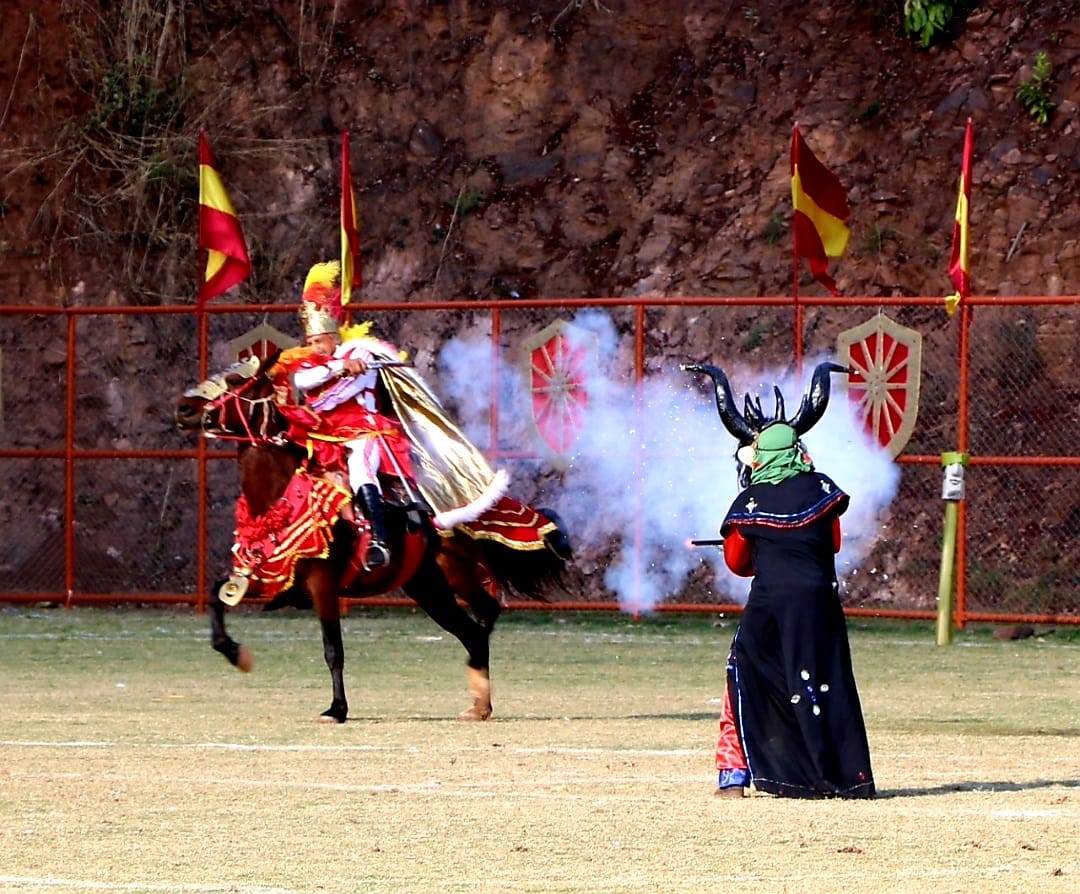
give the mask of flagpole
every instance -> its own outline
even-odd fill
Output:
[[[795,315],[795,342],[794,346],[795,356],[795,370],[797,376],[801,370],[802,364],[802,307],[799,301],[799,249],[798,242],[795,237],[795,201],[793,196],[792,207],[792,298]],[[797,120],[792,130],[793,152],[795,136],[799,130],[799,124]]]
[[[200,378],[206,379],[209,359],[209,315],[205,306],[209,300],[241,283],[250,276],[251,264],[239,219],[214,164],[205,128],[199,130],[198,145],[198,236],[197,259],[199,276],[196,309]],[[199,500],[197,531],[198,543],[205,544],[208,532],[207,518],[209,495],[206,439],[199,438],[197,456]],[[205,605],[206,561],[205,550],[199,549],[197,563],[197,608],[201,610]]]
[[[196,577],[196,609],[201,612],[206,605],[207,591],[207,564],[206,549],[202,546],[208,543],[208,509],[209,503],[208,450],[206,437],[199,437],[197,441],[197,483],[199,495],[197,506],[197,542],[200,546],[196,551],[197,558]],[[209,346],[208,317],[204,304],[200,302],[197,308],[197,323],[198,329],[200,380],[205,380],[207,375]]]
[[[973,125],[970,117],[966,123],[959,192],[953,234],[953,243],[948,272],[957,292],[946,301],[946,310],[951,314],[959,308],[959,331],[958,342],[959,364],[957,434],[957,450],[942,454],[941,460],[944,471],[942,497],[946,501],[938,595],[937,628],[937,642],[939,646],[950,645],[953,640],[954,617],[958,615],[963,626],[966,607],[966,579],[956,571],[966,566],[966,517],[964,471],[969,464],[968,443],[968,406],[967,402],[970,353],[969,328],[973,311],[967,300],[970,290],[969,256],[970,242],[969,222],[973,139]]]
[[[205,129],[200,129],[197,156],[197,169],[199,173],[199,200],[197,260],[198,286],[196,305],[198,368],[199,381],[204,381],[208,374],[208,320],[203,293],[203,289],[208,253],[204,216],[201,211],[203,202],[202,171],[203,153],[209,151]],[[201,612],[205,609],[207,593],[207,562],[206,549],[202,546],[208,542],[208,516],[209,490],[206,439],[200,436],[197,440],[197,487],[198,493],[196,542],[199,546],[196,550],[196,610]]]
[[[799,297],[799,258],[794,216],[795,208],[794,194],[793,196],[792,247],[792,277],[793,283],[792,287],[794,320],[794,351],[796,375],[801,371],[802,331],[801,308]],[[792,154],[792,164],[793,170],[797,163],[795,157],[795,148],[799,127],[796,121],[793,127]]]
[[[803,346],[802,317],[802,309],[799,296],[799,259],[793,231],[793,293],[794,315],[794,353],[796,374],[801,373],[801,362]]]
[[[799,256],[795,249],[793,240],[792,254],[794,254],[792,266],[792,293],[795,303],[795,368],[796,374],[802,370],[802,305],[799,301]]]

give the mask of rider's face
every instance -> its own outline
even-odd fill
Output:
[[[336,341],[334,337],[331,333],[324,333],[316,335],[308,336],[305,338],[306,345],[325,355],[332,355],[336,347]]]

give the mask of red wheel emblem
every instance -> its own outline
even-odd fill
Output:
[[[840,334],[837,342],[840,359],[855,371],[848,378],[847,390],[849,399],[856,405],[866,431],[895,458],[900,454],[910,438],[917,418],[921,369],[921,336],[917,331],[901,326],[880,313],[870,321]]]
[[[554,463],[564,465],[573,446],[583,429],[589,400],[587,384],[596,367],[597,340],[595,334],[575,328],[560,319],[525,341],[526,361],[530,386],[531,419],[535,433]]]

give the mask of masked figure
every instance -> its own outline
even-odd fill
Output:
[[[839,594],[834,560],[841,543],[840,519],[850,499],[831,478],[815,470],[799,439],[822,417],[828,402],[830,373],[847,371],[834,363],[819,364],[796,415],[786,420],[782,396],[776,388],[776,412],[769,418],[748,397],[742,414],[737,409],[725,374],[710,365],[684,366],[686,370],[707,373],[714,381],[718,411],[724,425],[740,444],[737,453],[743,490],[734,500],[721,526],[725,562],[735,574],[752,578],[749,597],[730,650],[716,759],[719,773],[718,795],[742,796],[748,786],[778,796],[806,798],[871,798],[875,792],[866,733],[852,666],[845,620]]]

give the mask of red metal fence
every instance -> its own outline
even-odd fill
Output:
[[[687,360],[772,369],[835,352],[838,335],[883,312],[923,335],[920,411],[911,439],[898,458],[900,484],[867,557],[844,586],[848,614],[934,619],[942,570],[942,456],[953,451],[969,455],[966,498],[958,503],[953,622],[1080,623],[1080,495],[1076,441],[1080,380],[1074,361],[1080,298],[974,298],[953,317],[946,316],[940,298],[632,298],[362,304],[381,334],[413,352],[438,392],[438,346],[467,331],[486,341],[487,369],[477,369],[474,393],[486,402],[487,452],[496,463],[517,467],[516,481],[538,488],[540,479],[557,480],[526,431],[510,422],[500,381],[502,364],[548,324],[586,311],[607,314],[616,337],[608,373],[632,387]],[[231,449],[191,442],[172,428],[173,400],[184,387],[229,362],[230,343],[259,323],[294,332],[294,305],[213,305],[200,315],[191,306],[0,307],[0,522],[0,601],[63,603],[187,603],[202,609],[208,586],[227,569],[236,482]],[[708,574],[692,574],[654,605],[657,611],[738,611],[738,604],[711,586]],[[618,609],[603,581],[604,550],[592,550],[577,574],[575,600],[552,604],[558,608]]]

